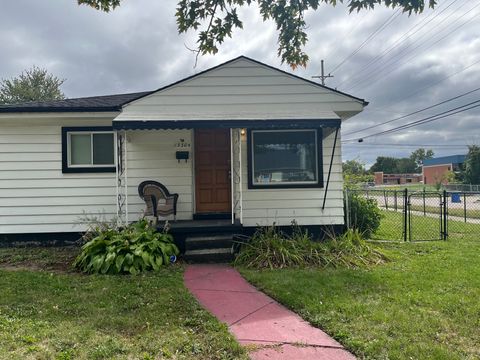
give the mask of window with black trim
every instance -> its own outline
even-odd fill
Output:
[[[322,159],[321,146],[322,138],[321,129],[293,129],[291,130],[250,130],[248,135],[249,169],[249,188],[257,188],[282,187],[286,188],[299,187],[323,187]]]
[[[81,127],[76,128],[62,128],[62,172],[115,172],[116,158],[115,134],[110,127],[93,127],[89,128]]]

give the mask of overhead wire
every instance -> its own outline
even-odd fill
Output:
[[[425,86],[420,88],[413,92],[409,92],[409,94],[401,98],[395,100],[398,102],[400,102],[411,98],[423,91],[426,90],[447,80],[458,75],[480,63],[480,59],[473,63],[464,67],[459,70],[444,77],[437,81],[430,83]],[[375,111],[379,111],[383,109],[388,109],[385,107],[380,107]]]
[[[406,118],[420,113],[434,108],[450,102],[471,94],[480,90],[480,87],[479,87],[472,90],[450,98],[442,101],[433,105],[420,109],[410,113],[390,120],[361,129],[350,132],[343,134],[345,136],[355,134],[369,130],[373,128],[391,123],[397,121],[401,120]]]
[[[432,12],[427,16],[418,22],[413,26],[398,39],[389,47],[380,54],[375,57],[362,67],[360,70],[356,71],[355,76],[352,80],[355,80],[361,78],[358,75],[362,73],[387,55],[396,48],[406,41],[411,37],[417,33],[447,10],[454,4],[460,0],[453,0],[447,7],[438,12]],[[335,86],[339,87],[346,82],[347,82],[352,78],[347,78],[340,83]],[[415,30],[416,26],[417,27],[428,19],[428,18],[434,15],[433,17],[417,29]],[[436,8],[436,10],[440,9],[442,4]]]
[[[401,66],[397,66],[392,69],[389,69],[419,48],[424,45],[438,34],[438,32],[409,51],[400,56],[395,57],[393,62],[384,64],[380,69],[376,69],[366,74],[363,79],[359,80],[346,89],[350,91],[368,81],[368,84],[364,86],[364,89],[369,87],[378,82],[381,78],[383,79],[391,75],[401,68]],[[443,40],[455,32],[459,29],[475,19],[478,14],[475,14],[471,17],[440,38],[436,40],[428,46],[420,51],[424,52]],[[447,29],[451,25],[459,20],[475,9],[480,6],[480,2],[478,4],[468,10],[450,24],[444,29],[442,31]],[[420,54],[418,54],[409,58],[401,64],[402,66],[407,64]],[[385,70],[390,70],[385,74],[384,75]]]
[[[351,53],[340,62],[331,70],[328,72],[331,73],[338,69],[342,66],[350,59],[354,56],[370,41],[374,38],[385,28],[398,17],[401,13],[399,9],[397,9],[394,13],[387,18],[386,21],[383,22],[380,27],[379,27],[372,33]]]
[[[370,147],[375,146],[390,147],[413,147],[434,148],[460,148],[467,147],[470,145],[466,144],[451,145],[435,144],[387,144],[381,143],[383,144],[377,143],[346,143],[348,144],[343,144],[343,146],[365,146]]]
[[[376,133],[353,139],[346,139],[341,142],[346,142],[362,140],[380,135],[384,135],[396,132],[407,129],[413,127],[418,126],[438,120],[460,113],[476,108],[480,107],[480,99],[458,107],[421,119],[390,129]]]

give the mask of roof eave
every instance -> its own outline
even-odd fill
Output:
[[[67,113],[90,112],[120,112],[123,108],[120,106],[114,106],[110,107],[67,107],[63,108],[55,107],[30,107],[0,108],[0,114],[9,113]]]

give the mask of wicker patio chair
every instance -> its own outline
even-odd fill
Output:
[[[144,211],[144,216],[153,216],[158,221],[158,216],[165,217],[173,214],[175,221],[176,219],[178,194],[171,194],[164,185],[156,181],[148,180],[139,184],[138,189],[139,196],[145,201],[146,207]]]

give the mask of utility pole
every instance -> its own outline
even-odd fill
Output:
[[[321,83],[324,87],[325,85],[325,79],[328,78],[333,78],[334,76],[329,73],[328,75],[325,75],[324,68],[324,60],[321,60],[321,75],[317,76],[312,76],[312,78],[319,78],[321,79]]]

